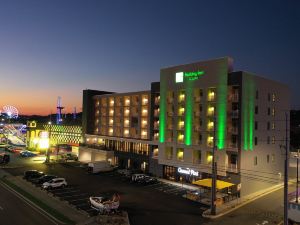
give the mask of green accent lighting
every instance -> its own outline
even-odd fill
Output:
[[[192,143],[192,133],[193,107],[193,80],[186,80],[185,85],[186,107],[185,118],[185,144],[187,145],[191,145]]]

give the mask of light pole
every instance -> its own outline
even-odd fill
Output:
[[[299,167],[299,150],[298,148],[297,161],[297,168],[296,166],[297,170],[297,173],[296,171],[297,176],[296,181],[296,203],[298,203],[298,196],[299,198],[298,193],[298,175],[299,171],[298,173]]]
[[[216,139],[216,118],[214,115],[213,137],[213,141],[212,158],[212,180],[211,197],[211,215],[216,215],[216,207],[215,203],[216,199],[216,187],[217,173],[216,169],[217,169],[215,157]]]
[[[48,121],[49,127],[49,145],[47,149],[46,156],[46,161],[44,162],[49,163],[50,161],[50,154],[51,140],[51,133],[52,125],[51,120],[49,123]]]

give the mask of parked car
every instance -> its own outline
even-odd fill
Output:
[[[67,162],[67,160],[71,160],[78,161],[78,156],[74,154],[70,153],[68,153],[61,156],[64,158]]]
[[[143,174],[133,174],[131,177],[132,182],[136,182],[141,179],[145,177],[147,175]]]
[[[24,176],[23,178],[27,180],[31,180],[40,178],[40,177],[44,176],[44,173],[40,171],[34,170],[29,170],[24,172]]]
[[[152,177],[146,175],[146,176],[143,177],[137,180],[137,184],[138,183],[145,185],[154,184],[158,182],[158,180],[156,178]]]
[[[35,180],[34,183],[38,184],[42,184],[51,180],[55,178],[57,178],[57,176],[53,175],[45,175]]]
[[[20,151],[20,156],[23,157],[33,157],[38,155],[34,153],[29,151],[22,151],[21,153]]]
[[[67,186],[67,182],[66,182],[65,178],[55,178],[51,180],[42,184],[42,188],[47,189],[58,188],[62,187],[60,188],[65,188],[63,187]]]

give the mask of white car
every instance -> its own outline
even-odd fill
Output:
[[[133,174],[131,178],[133,182],[135,182],[139,180],[139,179],[143,179],[145,176],[145,174]]]
[[[51,180],[42,184],[42,188],[45,189],[57,188],[62,187],[62,188],[68,185],[67,184],[67,183],[65,179],[63,178],[55,178]]]

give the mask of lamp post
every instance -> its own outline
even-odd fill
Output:
[[[47,149],[46,156],[46,161],[44,162],[49,163],[50,161],[50,154],[51,140],[51,133],[52,125],[51,120],[49,123],[48,121],[49,127],[49,145]]]
[[[296,171],[297,176],[296,181],[296,203],[298,203],[298,197],[299,199],[298,192],[298,175],[299,171],[298,173],[299,167],[299,150],[298,148],[297,160],[296,158],[297,162],[297,168],[296,166],[297,170],[297,173]]]

